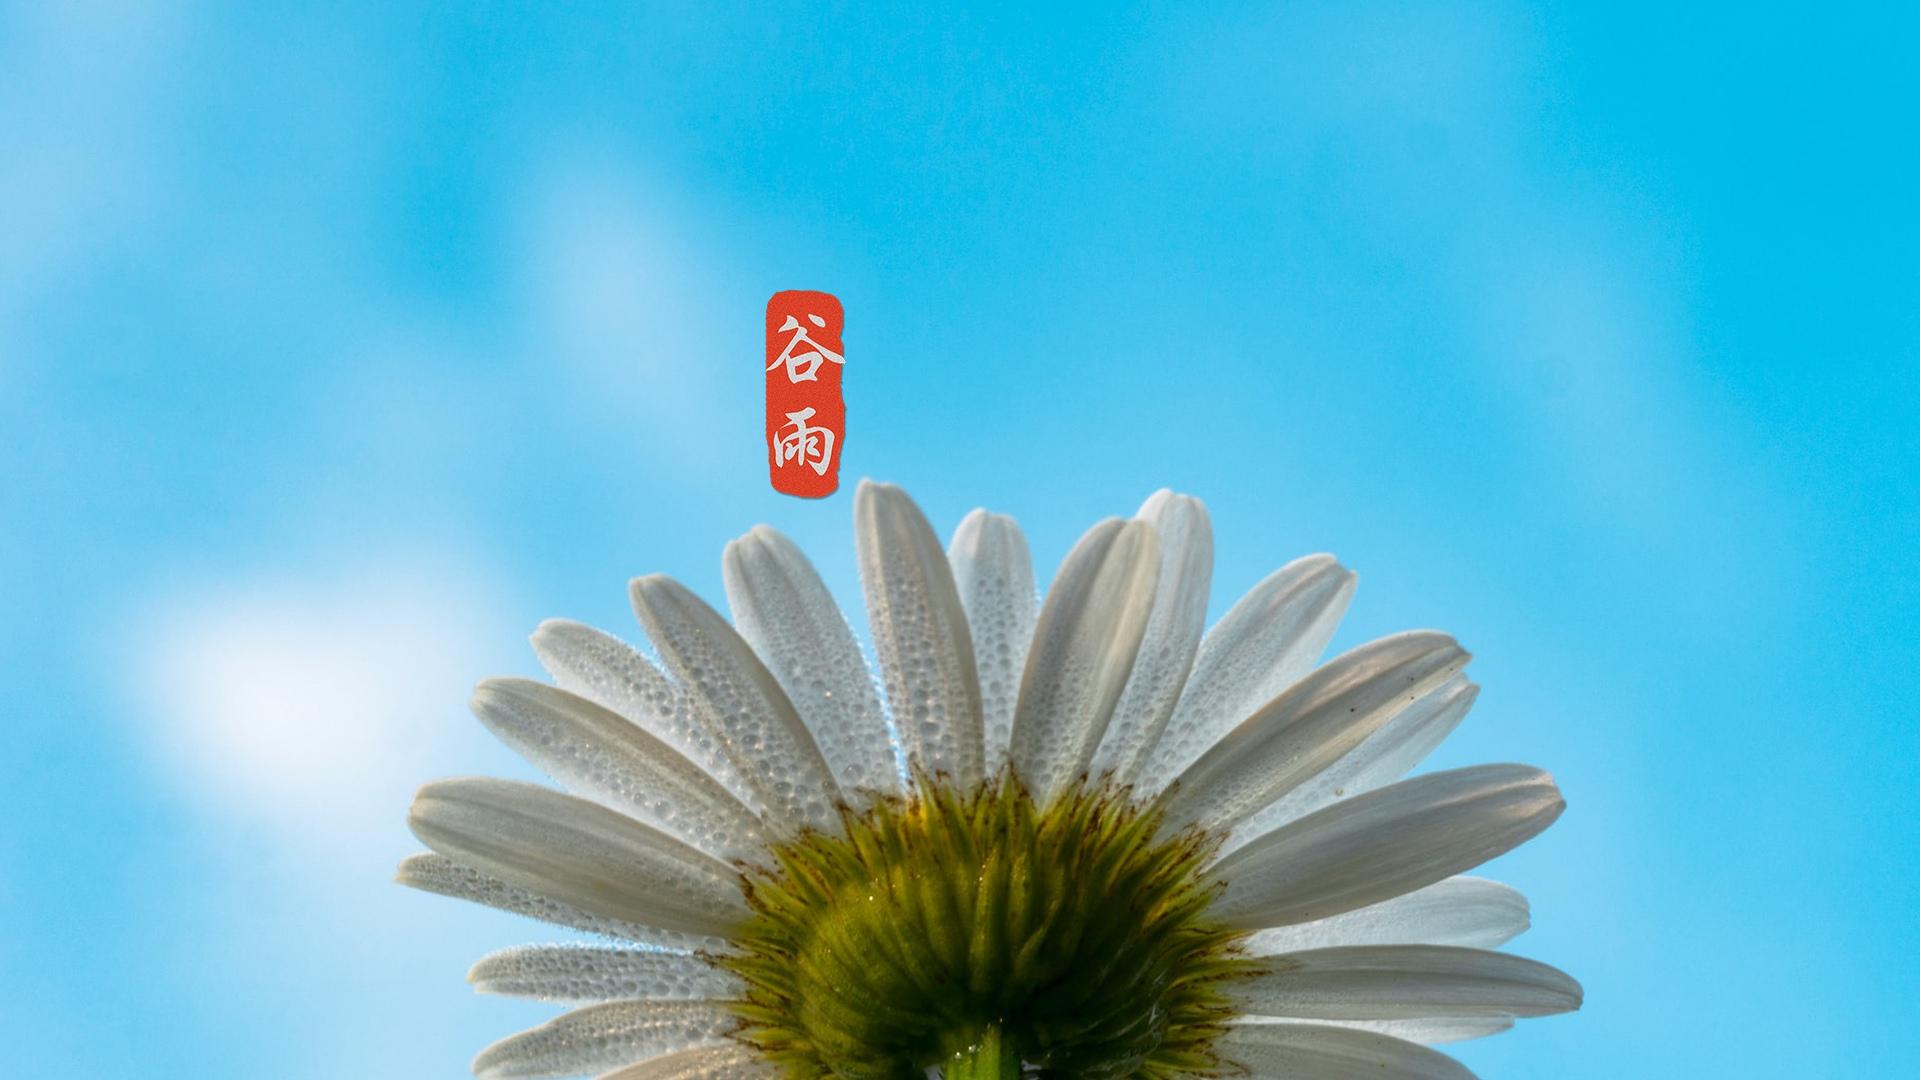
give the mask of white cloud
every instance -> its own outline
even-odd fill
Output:
[[[412,785],[446,770],[455,734],[469,729],[460,714],[481,662],[498,653],[498,600],[488,579],[419,558],[393,558],[355,570],[310,580],[279,577],[225,582],[163,603],[143,630],[138,694],[150,712],[155,754],[205,809],[335,850],[383,833],[392,841]]]
[[[761,297],[745,300],[722,270],[732,263],[699,208],[601,155],[554,152],[536,169],[519,239],[521,326],[526,350],[570,384],[575,414],[640,436],[649,460],[698,473],[712,469],[729,448],[757,444]]]
[[[206,822],[180,836],[174,857],[192,867],[190,900],[172,910],[154,947],[168,958],[158,964],[197,1017],[226,1028],[274,1031],[275,1075],[297,1080],[348,1075],[385,1078],[449,1075],[484,1042],[541,1018],[546,1010],[473,1001],[461,978],[467,964],[487,947],[556,935],[515,918],[400,888],[390,878],[400,856],[420,848],[404,826],[410,793],[424,780],[456,773],[531,775],[487,736],[464,708],[473,681],[525,654],[495,576],[472,569],[475,560],[445,550],[387,554],[325,573],[297,574],[284,568],[239,574],[164,595],[135,626],[131,692],[158,764]],[[210,1056],[210,1075],[243,1074],[249,1067]]]
[[[153,91],[169,68],[182,32],[178,16],[164,5],[132,2],[106,5],[31,5],[8,11],[8,36],[0,44],[0,68],[9,72],[0,94],[0,137],[10,149],[0,160],[0,257],[0,343],[17,332],[30,304],[86,268],[106,251],[152,229],[164,216],[151,211],[169,178],[159,174],[153,136],[163,95]],[[0,347],[0,374],[9,366],[3,361],[18,348]]]

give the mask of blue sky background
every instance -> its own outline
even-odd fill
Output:
[[[1435,764],[1517,759],[1554,769],[1571,804],[1559,826],[1493,868],[1533,897],[1536,927],[1513,946],[1583,978],[1587,1009],[1459,1050],[1487,1077],[1892,1077],[1911,1065],[1920,974],[1914,667],[1920,527],[1919,21],[1898,6],[1442,5],[1106,5],[1056,13],[727,6],[167,5],[0,4],[0,649],[7,743],[0,770],[0,1040],[18,1077],[460,1077],[473,1050],[545,1010],[469,995],[464,965],[487,948],[551,936],[538,927],[390,886],[414,783],[466,771],[525,773],[463,711],[473,679],[535,669],[523,636],[550,614],[632,632],[627,577],[664,569],[717,600],[719,546],[761,520],[799,539],[845,602],[857,597],[847,496],[806,504],[768,491],[759,436],[761,307],[778,288],[827,288],[847,306],[847,472],[906,483],[943,531],[980,503],[1021,519],[1044,579],[1083,527],[1167,484],[1207,499],[1219,538],[1213,616],[1281,561],[1330,549],[1362,575],[1338,648],[1407,626],[1443,626],[1476,651],[1481,703]]]

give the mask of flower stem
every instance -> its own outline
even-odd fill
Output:
[[[1021,1062],[1018,1052],[1005,1038],[1001,1027],[996,1024],[985,1027],[969,1047],[954,1054],[944,1072],[944,1080],[1018,1080],[1021,1075]]]

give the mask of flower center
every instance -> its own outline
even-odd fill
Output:
[[[809,833],[773,848],[773,869],[749,871],[746,892],[754,914],[734,938],[739,951],[716,961],[744,977],[750,990],[734,1007],[747,1023],[742,1036],[796,1076],[920,1080],[933,1065],[950,1076],[1013,1076],[1022,1071],[1076,1078],[1164,1077],[1213,1069],[1210,1044],[1229,1014],[1219,984],[1247,970],[1236,944],[1240,936],[1203,918],[1216,889],[1200,872],[1215,843],[1197,832],[1157,841],[1160,817],[1106,788],[1079,788],[1040,808],[1011,777],[962,794],[923,779],[912,798],[883,800],[865,812],[843,811],[844,836]]]

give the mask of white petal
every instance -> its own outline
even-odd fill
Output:
[[[1213,1045],[1222,1058],[1245,1069],[1250,1076],[1264,1080],[1348,1080],[1362,1076],[1378,1080],[1472,1080],[1474,1074],[1450,1058],[1420,1045],[1373,1032],[1332,1025],[1288,1024],[1233,1024]]]
[[[987,775],[996,775],[1006,762],[1013,716],[1037,611],[1034,577],[1027,542],[1013,518],[977,509],[962,519],[949,546],[948,555],[960,599],[966,614],[978,671],[984,731],[984,767]]]
[[[630,588],[633,606],[664,662],[690,698],[696,717],[707,723],[738,772],[749,783],[779,826],[796,829],[807,825],[827,831],[838,827],[834,806],[841,794],[820,749],[774,678],[730,624],[685,586],[661,574],[634,579]]]
[[[1175,711],[1142,766],[1135,787],[1142,794],[1155,794],[1226,733],[1309,671],[1326,646],[1352,598],[1355,578],[1329,555],[1312,555],[1287,564],[1251,589],[1203,638]]]
[[[744,981],[697,956],[656,950],[610,948],[574,945],[521,946],[490,953],[475,964],[467,978],[478,992],[563,1002],[595,1002],[622,999],[671,1000],[731,999],[744,993]]]
[[[610,634],[577,622],[555,619],[542,623],[530,640],[543,666],[562,688],[611,709],[670,745],[699,766],[756,812],[761,812],[753,792],[734,767],[713,732],[695,716],[685,694],[645,656]]]
[[[728,947],[727,940],[718,936],[684,934],[599,915],[506,882],[437,853],[419,853],[402,861],[395,879],[400,884],[434,894],[464,900],[595,935],[641,944],[652,948],[690,953],[697,950],[717,951]]]
[[[1017,704],[1010,748],[1010,763],[1041,804],[1070,781],[1084,773],[1129,677],[1150,614],[1159,570],[1158,546],[1151,524],[1110,519],[1094,526],[1069,553],[1047,594],[1037,622]]]
[[[788,538],[763,524],[727,546],[723,560],[725,587],[737,629],[769,669],[814,736],[843,793],[899,791],[899,771],[872,676],[852,632],[814,567]]]
[[[752,859],[763,849],[759,819],[716,781],[668,745],[612,711],[561,689],[524,679],[501,678],[482,681],[471,702],[472,710],[493,733],[568,789],[661,830],[724,860]]]
[[[624,1066],[652,1057],[696,1047],[719,1045],[737,1022],[720,1003],[711,1001],[677,1002],[620,1001],[576,1009],[535,1028],[502,1040],[480,1052],[472,1066],[478,1080],[498,1080],[566,1077]]]
[[[1391,1020],[1332,1020],[1310,1021],[1315,1024],[1337,1026],[1372,1032],[1422,1044],[1445,1044],[1481,1038],[1511,1030],[1515,1024],[1514,1018],[1505,1016],[1484,1017],[1395,1019]],[[1301,1024],[1309,1021],[1264,1017],[1243,1018],[1242,1023]]]
[[[1132,673],[1089,769],[1092,776],[1111,774],[1118,785],[1131,783],[1171,716],[1185,684],[1203,632],[1212,574],[1213,540],[1208,514],[1200,500],[1163,489],[1146,500],[1136,518],[1154,525],[1160,552],[1160,570],[1153,604]]]
[[[596,1080],[777,1080],[784,1072],[751,1047],[735,1044],[685,1050],[645,1061],[600,1076]]]
[[[872,636],[892,716],[909,761],[932,774],[945,775],[964,791],[984,777],[984,744],[979,684],[967,621],[948,561],[923,513],[899,487],[862,480],[855,497],[855,534]]]
[[[1338,801],[1400,779],[1437,747],[1461,722],[1477,697],[1479,688],[1463,675],[1457,675],[1400,710],[1347,754],[1284,796],[1241,822],[1221,852],[1222,856],[1281,825]]]
[[[510,883],[601,916],[692,934],[725,936],[747,912],[734,873],[726,864],[656,830],[592,802],[530,784],[488,777],[433,782],[419,789],[408,820],[415,835],[434,850]]]
[[[1536,1017],[1578,1009],[1583,996],[1579,983],[1548,965],[1500,952],[1443,946],[1388,945],[1338,947],[1262,958],[1266,972],[1232,984],[1225,990],[1238,1008],[1250,1014],[1315,1019],[1374,1020],[1431,1017]]]
[[[1340,802],[1255,840],[1216,864],[1211,871],[1228,884],[1211,912],[1236,927],[1255,929],[1320,919],[1406,893],[1470,868],[1509,850],[1545,829],[1564,810],[1564,800],[1546,772],[1519,765],[1486,765],[1416,777]]]
[[[1529,904],[1523,895],[1512,887],[1480,877],[1456,876],[1381,902],[1319,920],[1260,930],[1244,941],[1246,951],[1255,956],[1344,945],[1429,944],[1494,949],[1528,929]]]
[[[1339,760],[1409,705],[1451,679],[1467,662],[1470,656],[1447,634],[1418,630],[1379,639],[1352,650],[1308,675],[1230,732],[1179,776],[1162,798],[1169,830],[1194,823],[1211,832],[1225,832]]]

